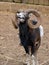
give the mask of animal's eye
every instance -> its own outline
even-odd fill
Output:
[[[35,25],[37,24],[37,21],[32,21],[32,24]]]

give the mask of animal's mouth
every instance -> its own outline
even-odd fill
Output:
[[[20,19],[20,23],[21,21],[23,24],[24,20],[25,19]]]
[[[22,18],[18,18],[18,22],[19,21],[23,23],[25,20]]]

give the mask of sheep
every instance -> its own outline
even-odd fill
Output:
[[[28,56],[27,61],[27,65],[30,65],[30,60],[28,60],[28,58],[32,58],[32,65],[38,65],[37,59],[36,54],[37,56],[37,52],[39,48],[41,43],[41,39],[43,35],[43,26],[40,24],[41,20],[40,13],[36,10],[30,10],[24,11],[20,10],[22,11],[17,11],[16,15],[15,16],[16,21],[13,21],[13,23],[16,29],[17,28],[19,27],[19,35],[21,43],[21,44],[24,48],[26,52],[26,56]],[[31,13],[35,15],[39,21],[39,22],[34,20],[30,20],[30,18],[29,14],[31,14]]]

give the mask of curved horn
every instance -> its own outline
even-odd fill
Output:
[[[40,26],[41,22],[41,16],[40,12],[36,10],[31,9],[26,11],[28,15],[32,13],[32,14],[36,16],[38,21],[37,25],[33,25],[31,21],[28,21],[28,24],[30,28],[35,28]]]
[[[35,15],[36,17],[40,17],[40,13],[36,10],[30,9],[32,10],[29,10],[25,11],[29,14],[28,15],[31,13]]]
[[[12,22],[15,28],[18,28],[18,24],[17,19],[15,14],[12,19]]]

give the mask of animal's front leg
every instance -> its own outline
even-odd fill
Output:
[[[31,65],[30,62],[31,56],[28,54],[26,54],[26,60],[25,64],[27,65]]]
[[[37,57],[36,53],[32,55],[32,63],[30,64],[35,65],[39,65],[37,58]]]

